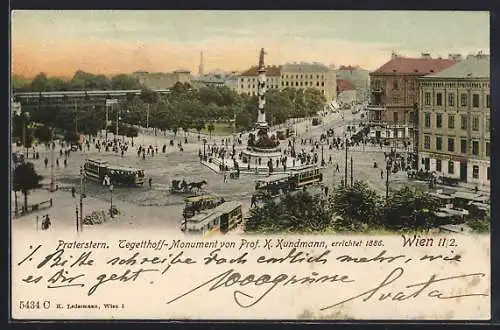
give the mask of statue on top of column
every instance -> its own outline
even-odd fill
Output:
[[[261,48],[260,56],[259,61],[259,68],[265,68],[264,59],[264,57],[265,53],[264,48]]]

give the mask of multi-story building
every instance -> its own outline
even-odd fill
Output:
[[[370,73],[371,97],[368,109],[368,119],[371,127],[370,136],[385,141],[390,140],[395,143],[404,141],[408,145],[413,145],[415,150],[417,136],[416,131],[416,116],[418,100],[418,78],[431,74],[440,72],[456,63],[456,59],[450,58],[446,59],[438,58],[434,59],[428,54],[424,54],[419,58],[409,58],[400,56],[393,53],[389,61],[376,70]]]
[[[337,79],[337,102],[343,104],[350,104],[348,105],[355,103],[357,99],[357,91],[355,87],[350,81],[343,79]]]
[[[335,100],[337,95],[337,84],[335,70],[319,63],[305,63],[286,63],[281,69],[281,89],[288,88],[304,89],[311,88],[321,91],[328,103]]]
[[[336,71],[337,80],[340,79],[346,80],[353,84],[356,92],[356,103],[363,103],[369,101],[370,80],[369,71],[362,68],[358,66],[347,66],[341,65]]]
[[[488,55],[479,54],[470,56],[453,66],[438,73],[426,76],[420,79],[419,107],[419,168],[426,170],[433,171],[442,176],[455,178],[478,185],[490,185],[490,61]]]
[[[168,89],[174,86],[177,82],[184,83],[191,83],[191,74],[189,70],[177,70],[175,71],[166,73],[160,72],[156,73],[142,72],[135,72],[133,75],[138,78],[141,84],[148,88],[152,90],[159,90]]]
[[[259,67],[255,66],[243,72],[239,75],[238,82],[236,90],[239,94],[257,95],[258,85],[258,68]],[[267,89],[280,89],[281,66],[267,66],[266,69]]]

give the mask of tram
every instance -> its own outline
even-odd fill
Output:
[[[181,226],[181,230],[188,234],[191,234],[205,236],[211,236],[219,234],[224,234],[236,228],[243,220],[241,204],[235,201],[228,201],[230,202],[225,202],[214,208],[209,210],[206,210],[190,218],[185,220]]]
[[[268,192],[273,198],[283,193],[299,189],[305,186],[322,182],[323,176],[318,166],[314,165],[308,165],[298,168],[292,169],[289,174],[277,174],[258,180],[257,180],[255,188],[257,192]]]
[[[111,165],[106,161],[98,159],[87,159],[84,164],[84,171],[87,178],[101,183],[107,175],[113,184],[124,185],[143,185],[145,180],[144,169],[115,165]]]
[[[214,195],[206,194],[195,196],[189,196],[184,199],[185,205],[183,212],[183,218],[186,219],[193,217],[197,213],[207,210],[212,209],[223,203],[224,203],[224,199],[220,197]]]
[[[314,184],[319,183],[323,181],[323,175],[321,172],[319,167],[315,165],[307,165],[302,167],[293,169],[291,171],[290,180],[289,178],[290,188],[293,190],[301,188],[305,186]]]

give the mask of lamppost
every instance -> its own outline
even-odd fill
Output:
[[[83,231],[83,212],[84,214],[83,207],[83,198],[85,198],[84,192],[83,189],[84,183],[84,179],[85,173],[84,172],[83,163],[80,168],[80,231]]]
[[[391,169],[391,164],[392,160],[388,160],[386,166],[386,203],[388,202],[389,194],[389,173]]]
[[[321,144],[321,165],[323,168],[326,164],[325,165],[324,154],[324,146],[325,145]]]
[[[206,145],[207,141],[205,137],[203,140],[203,159],[205,162],[207,158],[206,155]]]
[[[344,185],[347,186],[348,168],[348,148],[347,139],[347,135],[345,132],[345,170],[344,181]]]
[[[23,142],[23,146],[25,149],[25,158],[27,161],[28,157],[28,152],[27,141],[28,143],[27,134],[27,123],[30,117],[30,113],[29,112],[25,112],[23,113],[22,114],[22,132],[23,138],[22,136]]]
[[[113,206],[113,188],[114,188],[113,184],[110,184],[109,188],[110,192],[110,215],[112,219],[114,217]]]

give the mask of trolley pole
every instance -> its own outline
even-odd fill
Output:
[[[81,166],[80,169],[80,230],[83,231],[83,212],[84,214],[83,205],[83,191],[84,175],[83,166]]]

